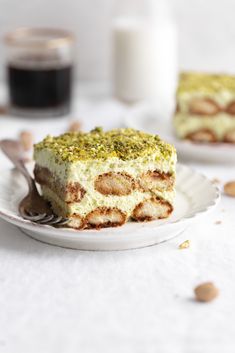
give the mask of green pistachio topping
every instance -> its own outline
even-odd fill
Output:
[[[47,149],[53,152],[59,160],[63,161],[72,162],[82,160],[100,159],[105,160],[109,158],[116,157],[122,160],[129,160],[144,156],[148,156],[154,153],[158,152],[159,156],[168,160],[175,151],[174,147],[164,142],[156,135],[146,133],[136,130],[128,128],[126,129],[115,129],[110,131],[104,132],[102,128],[98,127],[88,133],[78,132],[69,132],[57,137],[48,136],[41,142],[34,146],[35,153],[41,150]]]
[[[184,72],[180,75],[177,95],[189,92],[191,93],[195,92],[199,92],[205,94],[214,94],[219,93],[224,91],[228,91],[234,93],[235,93],[235,76],[231,76],[222,74],[213,74],[193,72]]]

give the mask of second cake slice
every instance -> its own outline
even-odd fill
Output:
[[[180,77],[179,84],[176,96],[177,109],[174,118],[174,124],[176,135],[181,139],[188,139],[197,142],[224,142],[235,143],[235,76],[189,72],[187,73],[182,73]]]

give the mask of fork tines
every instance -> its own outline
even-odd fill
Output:
[[[22,215],[22,216],[24,219],[32,221],[32,222],[46,225],[59,226],[67,224],[69,220],[66,218],[52,214],[48,215],[45,213],[41,214],[37,214],[29,212],[29,213],[24,212]]]

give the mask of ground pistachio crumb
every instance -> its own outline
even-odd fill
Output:
[[[185,249],[190,247],[190,241],[188,240],[186,240],[177,247],[180,249]]]
[[[108,158],[116,157],[122,160],[128,160],[135,159],[139,157],[150,156],[155,152],[161,158],[169,160],[174,153],[175,155],[175,150],[173,146],[161,140],[158,135],[150,134],[129,128],[123,129],[116,129],[105,132],[101,127],[97,127],[88,133],[79,131],[66,133],[57,137],[48,136],[42,141],[34,146],[35,152],[46,149],[54,153],[59,160],[64,161],[72,162],[80,160],[98,159],[105,160]]]
[[[199,72],[182,72],[180,75],[178,88],[177,95],[192,93],[197,92],[203,93],[204,95],[209,94],[214,94],[226,91],[234,93],[235,91],[235,76],[228,75],[224,74],[214,74]]]

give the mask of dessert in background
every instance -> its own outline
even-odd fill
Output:
[[[180,74],[178,89],[176,95],[176,110],[174,118],[174,126],[177,137],[181,139],[188,139],[197,142],[204,142],[208,143],[221,142],[235,143],[235,76],[215,74],[189,72]]]
[[[34,146],[35,170],[35,179],[41,186],[42,194],[51,204],[54,212],[58,215],[69,218],[69,226],[77,229],[110,227],[119,226],[132,219],[140,222],[166,218],[172,213],[175,193],[175,180],[176,152],[174,147],[164,142],[156,135],[149,134],[132,129],[117,129],[105,132],[100,128],[96,128],[89,133],[77,132],[69,132],[57,137],[48,136],[41,142]]]

